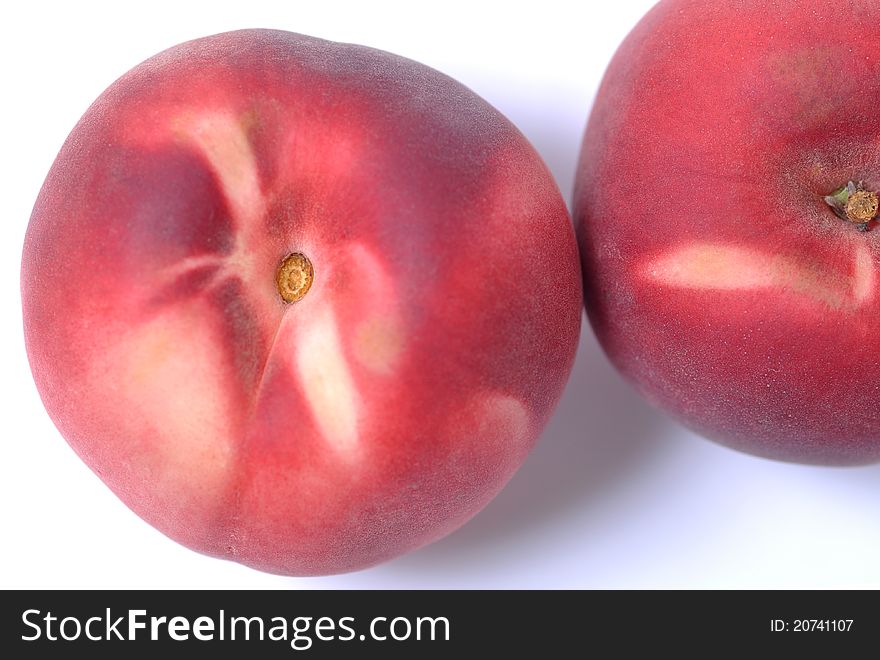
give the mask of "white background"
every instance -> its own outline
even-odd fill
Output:
[[[271,27],[381,48],[422,62],[455,77],[495,105],[523,131],[547,161],[569,201],[576,159],[587,114],[605,66],[622,38],[651,5],[651,0],[620,0],[610,3],[534,2],[493,6],[481,3],[275,2],[65,3],[0,3],[0,125],[2,129],[0,255],[0,399],[3,413],[0,425],[0,587],[271,587],[284,588],[535,587],[880,587],[880,467],[833,469],[780,464],[739,454],[697,437],[650,408],[614,373],[585,326],[576,366],[560,407],[533,454],[501,495],[464,528],[436,544],[373,569],[349,575],[303,579],[274,576],[196,554],[165,538],[128,511],[71,451],[43,411],[25,357],[18,286],[22,241],[31,208],[47,170],[70,129],[95,97],[120,74],[160,50],[191,38],[243,27]]]

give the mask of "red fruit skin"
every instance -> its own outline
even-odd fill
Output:
[[[246,30],[196,40],[172,48],[135,67],[103,93],[76,126],[52,167],[34,208],[24,247],[22,281],[26,344],[33,373],[46,408],[69,444],[129,507],[168,536],[193,549],[271,572],[295,575],[329,574],[367,567],[435,540],[463,524],[498,492],[523,461],[561,394],[577,348],[582,301],[576,242],[564,203],[545,165],[520,133],[494,109],[462,85],[422,65],[384,52],[277,31]],[[314,264],[315,282],[301,302],[284,304],[273,279],[280,262],[291,252],[303,252]]]
[[[876,135],[880,112],[880,55],[874,35],[880,19],[879,3],[662,0],[640,23],[617,51],[600,88],[584,138],[576,184],[574,217],[580,245],[588,316],[608,356],[648,399],[701,433],[732,447],[775,459],[820,464],[861,464],[880,460],[880,408],[872,402],[880,389],[878,268],[880,229],[860,233],[855,225],[836,216],[822,198],[853,179],[880,190],[880,155]]]

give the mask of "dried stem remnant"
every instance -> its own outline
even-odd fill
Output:
[[[314,271],[311,261],[304,255],[300,253],[292,253],[282,261],[276,273],[276,284],[278,292],[284,301],[288,303],[296,302],[302,299],[310,289],[314,278]]]
[[[846,185],[840,188],[830,195],[825,196],[825,200],[839,218],[858,224],[859,229],[866,231],[871,221],[877,216],[880,203],[877,193],[866,189],[862,182],[849,181]]]

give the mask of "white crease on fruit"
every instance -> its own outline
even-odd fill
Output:
[[[875,267],[869,248],[864,245],[855,245],[851,272],[842,273],[817,264],[810,264],[789,256],[773,254],[754,249],[709,242],[694,242],[665,252],[647,261],[642,269],[643,275],[650,279],[672,287],[708,290],[783,289],[804,295],[837,309],[854,309],[863,305],[874,296],[876,285]]]
[[[334,312],[328,304],[316,312],[311,314],[307,322],[301,325],[297,323],[293,334],[294,373],[298,374],[306,400],[322,435],[334,448],[349,456],[357,446],[358,438],[357,427],[359,404],[354,380],[344,353]]]
[[[310,306],[309,315],[299,315],[290,323],[285,323],[287,316],[282,317],[272,351],[280,350],[283,356],[292,356],[287,365],[302,385],[302,391],[320,433],[331,446],[345,455],[352,455],[358,443],[358,419],[360,405],[353,375],[344,353],[337,317],[329,303],[322,299]],[[219,267],[214,279],[221,280],[234,274],[244,279],[261,280],[265,274],[248,267],[253,261],[252,255],[260,253],[258,232],[268,203],[261,190],[256,160],[241,121],[232,114],[217,112],[192,118],[185,124],[188,129],[185,133],[206,159],[217,178],[234,220],[237,237],[232,255],[211,257]],[[203,266],[203,259],[185,260],[171,277],[178,277],[181,269]],[[264,281],[253,281],[245,290],[252,291],[271,290]]]

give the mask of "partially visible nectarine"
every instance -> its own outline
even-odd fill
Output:
[[[582,302],[575,237],[557,187],[536,152],[510,123],[471,91],[436,71],[388,53],[276,31],[252,30],[218,35],[177,46],[146,61],[115,82],[90,108],[65,143],[36,202],[24,247],[22,286],[27,348],[35,379],[49,413],[73,448],[128,506],[167,535],[196,550],[272,572],[301,575],[340,572],[369,566],[439,538],[468,520],[493,497],[521,464],[559,397],[575,354]]]
[[[874,227],[880,181],[880,52],[875,35],[880,9],[876,3],[833,3],[817,0],[748,0],[736,3],[700,0],[662,0],[638,25],[617,52],[602,83],[583,142],[575,204],[589,317],[609,357],[646,397],[697,430],[732,447],[778,459],[823,464],[857,464],[880,460],[880,411],[873,401],[880,387],[880,366],[876,343],[880,322],[880,231]]]

